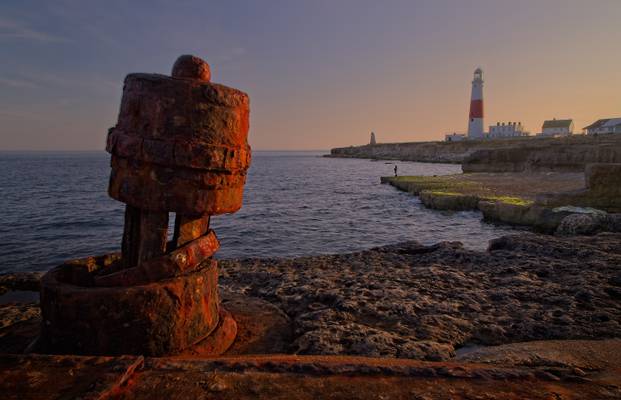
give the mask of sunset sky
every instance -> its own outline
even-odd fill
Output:
[[[205,58],[212,67],[212,80],[246,91],[251,97],[251,123],[250,142],[254,149],[324,149],[368,142],[369,131],[375,131],[379,142],[440,140],[445,133],[466,131],[472,73],[478,65],[484,69],[485,126],[501,121],[522,121],[531,132],[539,132],[544,118],[573,118],[578,129],[601,117],[621,117],[621,0],[491,0],[365,1],[361,0],[205,1],[53,1],[3,0],[0,4],[0,150],[103,150],[107,128],[116,123],[123,78],[129,72],[169,73],[176,56],[189,53]]]

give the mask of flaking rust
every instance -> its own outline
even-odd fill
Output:
[[[220,307],[217,287],[218,269],[213,256],[219,247],[219,241],[209,225],[211,215],[235,212],[241,208],[244,185],[251,158],[251,151],[247,141],[249,126],[249,97],[241,91],[211,82],[210,66],[198,57],[183,55],[175,62],[171,76],[152,74],[131,74],[126,77],[117,125],[109,130],[106,149],[111,155],[111,172],[108,192],[111,197],[126,204],[121,253],[70,261],[49,271],[42,279],[41,302],[43,321],[40,350],[54,353],[93,354],[140,354],[158,356],[184,353],[193,347],[209,348],[212,355],[223,352],[234,340],[236,330],[229,314]],[[168,240],[169,216],[173,212],[175,217],[172,240]]]

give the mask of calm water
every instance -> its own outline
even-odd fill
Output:
[[[413,239],[428,244],[446,240],[460,240],[468,247],[484,249],[489,239],[513,232],[510,228],[482,223],[480,214],[475,212],[441,212],[424,209],[417,198],[380,183],[379,176],[391,174],[394,165],[379,161],[322,158],[317,152],[255,152],[247,183],[243,209],[236,214],[213,217],[212,224],[222,242],[218,256],[222,258],[245,257],[280,257],[347,252]],[[123,204],[108,198],[106,191],[109,172],[109,156],[103,152],[93,153],[0,153],[0,271],[44,271],[67,259],[119,250],[123,221]],[[397,162],[400,174],[428,175],[458,173],[461,167],[453,165]]]

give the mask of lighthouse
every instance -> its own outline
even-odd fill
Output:
[[[483,122],[483,88],[482,69],[478,67],[474,72],[474,78],[472,82],[472,87],[470,109],[469,117],[468,134],[469,139],[484,139]]]

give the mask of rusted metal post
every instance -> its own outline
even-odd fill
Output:
[[[124,268],[129,268],[137,266],[142,262],[163,255],[166,251],[167,234],[168,224],[168,212],[152,212],[127,205],[125,215],[125,222],[122,245],[122,262]]]
[[[210,82],[211,74],[209,65],[198,57],[180,56],[172,68],[172,76],[152,74],[131,74],[126,77],[117,125],[109,130],[106,148],[111,155],[111,171],[108,192],[111,197],[126,204],[124,229],[120,257],[112,255],[73,261],[51,270],[42,281],[41,305],[44,321],[43,336],[49,348],[55,351],[82,354],[132,354],[163,355],[183,352],[193,346],[208,350],[210,354],[222,352],[232,343],[236,332],[234,320],[220,306],[217,285],[217,263],[212,257],[220,246],[215,233],[209,229],[210,215],[236,212],[241,208],[243,191],[251,154],[247,139],[249,124],[249,100],[246,94],[238,90]],[[173,241],[167,244],[168,213],[176,214]],[[218,336],[218,343],[207,342]]]

